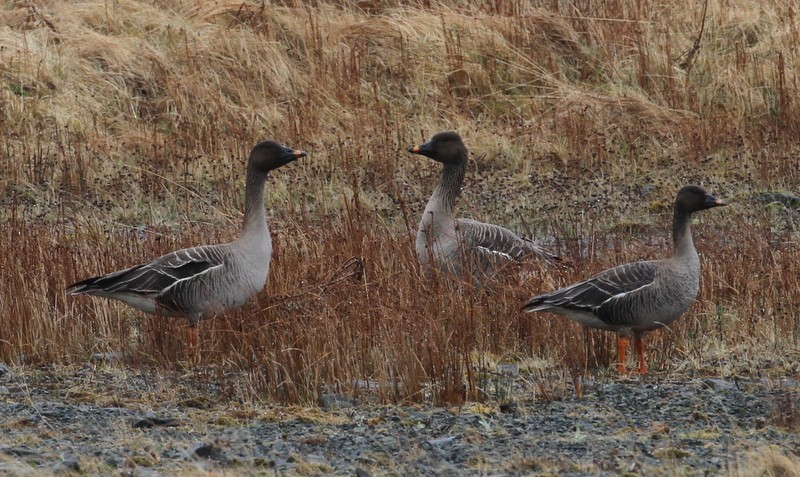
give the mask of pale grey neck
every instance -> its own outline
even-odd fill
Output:
[[[465,160],[458,164],[445,164],[442,170],[440,180],[429,202],[429,206],[434,206],[441,213],[451,215],[455,206],[455,202],[460,194],[467,166],[467,161]]]
[[[677,209],[674,210],[673,229],[674,256],[681,256],[696,255],[696,251],[693,242],[690,225],[692,213]]]
[[[262,234],[267,231],[266,212],[263,195],[267,174],[268,173],[248,167],[246,181],[244,220],[242,236],[253,234]]]

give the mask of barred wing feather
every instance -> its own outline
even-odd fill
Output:
[[[508,229],[496,225],[484,223],[469,219],[458,219],[458,229],[466,244],[477,249],[476,253],[497,263],[501,263],[514,260],[518,260],[528,255],[533,254],[549,260],[557,257],[540,248],[531,241],[520,237]]]
[[[224,264],[224,254],[218,246],[204,246],[184,249],[164,255],[149,263],[136,266],[106,275],[92,278],[76,283],[66,291],[71,294],[77,294],[98,292],[113,293],[130,293],[142,295],[156,296],[161,294],[183,281],[192,279]]]
[[[566,310],[572,310],[592,312],[610,299],[621,300],[629,293],[653,283],[660,261],[646,261],[626,264],[610,269],[588,279],[550,293],[537,296],[531,299],[524,305],[523,310],[528,311],[537,311],[558,308]]]

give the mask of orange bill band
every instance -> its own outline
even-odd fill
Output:
[[[419,153],[421,149],[419,145],[415,145],[411,148],[411,152],[415,153]]]
[[[294,156],[297,157],[303,157],[305,154],[306,153],[300,150],[294,150],[293,153]]]

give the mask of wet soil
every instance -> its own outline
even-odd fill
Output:
[[[560,399],[540,399],[532,389],[515,391],[515,396],[502,401],[445,408],[416,405],[386,406],[335,395],[323,395],[317,406],[299,407],[240,402],[215,396],[213,390],[174,385],[172,378],[139,371],[101,367],[25,369],[4,367],[0,373],[0,475],[100,474],[121,475],[188,475],[223,472],[227,475],[424,475],[428,476],[607,475],[692,475],[745,474],[751,460],[769,454],[800,467],[800,384],[792,378],[761,379],[647,377],[588,379],[581,398],[570,392]],[[175,382],[193,382],[186,373]]]

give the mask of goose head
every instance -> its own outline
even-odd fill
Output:
[[[442,132],[435,135],[427,143],[412,146],[407,149],[408,152],[425,156],[438,162],[445,164],[457,165],[461,164],[467,160],[467,150],[460,136],[455,132]]]
[[[292,149],[281,145],[273,141],[265,141],[256,145],[252,150],[249,158],[248,167],[260,172],[265,173],[281,167],[307,155],[305,151]]]
[[[724,201],[712,195],[700,186],[694,185],[687,185],[680,189],[677,195],[675,203],[675,209],[682,212],[691,213],[715,207],[727,205]]]

